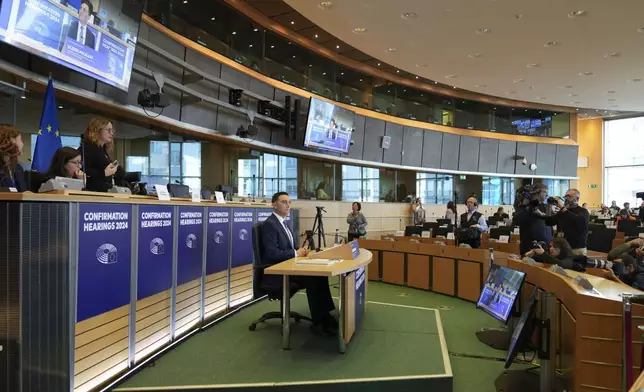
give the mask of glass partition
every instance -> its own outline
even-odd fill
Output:
[[[172,9],[173,15],[171,28],[184,36],[253,70],[269,77],[339,102],[403,118],[465,129],[472,129],[515,134],[564,138],[569,136],[569,114],[565,113],[507,107],[464,99],[456,99],[417,88],[404,86],[342,66],[258,25],[220,0],[208,2],[188,2],[174,0]],[[420,82],[438,84],[434,82],[410,75],[409,77]],[[306,37],[314,40],[318,38],[314,35]],[[382,65],[375,60],[374,67]]]

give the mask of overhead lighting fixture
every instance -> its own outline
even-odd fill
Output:
[[[293,54],[292,58],[296,58],[295,54],[294,56]]]
[[[406,89],[404,89],[403,92],[406,92]]]
[[[290,24],[293,25],[296,23],[293,21],[291,21]]]
[[[613,94],[617,92],[613,90],[612,90],[607,91],[608,94]]]
[[[400,73],[400,71],[398,70],[396,70],[396,73]]]
[[[341,75],[344,75],[344,72],[341,72]]]
[[[391,53],[396,52],[397,49],[392,47],[390,48],[388,48],[384,51]]]
[[[592,72],[582,72],[577,75],[581,76],[592,76],[595,74]]]
[[[319,3],[319,7],[325,9],[331,8],[333,3],[330,1],[323,1]]]
[[[488,86],[484,84],[483,84],[477,84],[473,86],[476,88],[484,88]]]
[[[438,84],[438,82],[436,81],[434,81],[434,84]]]
[[[313,67],[312,66],[312,64],[309,64],[309,68]]]
[[[544,44],[544,47],[551,47],[559,45],[559,42],[557,41],[549,41]]]
[[[213,17],[212,16],[211,21],[215,21],[215,17]]]
[[[253,46],[253,44],[249,44],[249,48],[252,48]]]
[[[527,68],[536,68],[540,66],[540,64],[538,63],[531,63],[526,65]]]
[[[60,105],[59,104],[58,109],[63,109],[63,107],[64,106]]]
[[[183,4],[187,4],[188,2],[189,1],[185,0],[183,2]]]
[[[567,86],[563,86],[563,88],[568,89],[570,89],[574,87],[571,85],[565,85]]]
[[[491,30],[488,28],[480,28],[476,30],[476,33],[482,35],[482,34],[486,34],[490,32]]]
[[[271,45],[270,48],[273,49],[276,47],[273,45]]]
[[[615,58],[620,56],[620,53],[618,52],[615,52],[611,53],[604,55],[605,58]]]
[[[234,31],[230,34],[235,35],[236,35],[236,32]]]
[[[415,79],[419,79],[418,75],[417,77],[416,75]]]
[[[644,27],[641,27],[637,29],[637,32],[640,33],[644,33]]]
[[[469,55],[468,53],[468,58],[477,58],[481,57],[481,54],[479,53],[470,53]]]
[[[377,66],[380,66],[381,64],[382,63],[377,63]]]
[[[353,32],[357,34],[361,34],[367,32],[367,29],[363,27],[358,27],[353,29]]]
[[[525,82],[525,79],[521,78],[513,80],[514,83],[518,83]]]
[[[456,75],[450,74],[451,75],[446,75],[445,78],[447,79],[451,79],[456,77]]]
[[[579,95],[577,94],[572,93],[574,94],[569,94],[570,97],[576,97]]]
[[[326,72],[323,72],[322,74],[323,76],[326,75]]]
[[[588,13],[584,10],[577,10],[579,11],[574,11],[568,14],[568,17],[572,19],[573,18],[584,16]]]
[[[417,62],[416,67],[428,67],[428,64],[424,63],[418,63]]]
[[[360,82],[364,81],[362,80],[364,79],[359,79]]]
[[[317,39],[319,37],[318,34],[315,34],[314,37],[315,38]]]
[[[417,13],[413,12],[408,12],[401,14],[401,18],[406,19],[414,19],[418,17]]]
[[[336,45],[336,49],[340,49],[340,46],[338,45]]]
[[[456,89],[456,86],[453,86],[453,89]]]
[[[257,28],[256,28],[252,31],[257,32],[260,30]]]

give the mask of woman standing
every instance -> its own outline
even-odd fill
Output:
[[[23,192],[27,190],[27,185],[25,179],[23,167],[18,164],[18,157],[22,154],[23,144],[20,133],[15,126],[7,124],[0,124],[0,187],[5,188],[14,188],[19,192]]]
[[[445,215],[445,219],[450,219],[453,226],[456,224],[456,220],[457,212],[455,203],[453,201],[449,201],[447,205],[447,209]]]
[[[86,189],[90,191],[101,192],[107,192],[115,184],[121,186],[125,185],[124,180],[125,172],[116,160],[112,161],[108,155],[113,149],[115,131],[113,125],[109,120],[101,118],[92,118],[89,122],[86,130],[84,134],[84,141],[81,147],[84,151],[85,165],[85,170],[87,173]]]
[[[358,202],[354,202],[352,205],[352,212],[348,215],[347,220],[348,225],[349,223],[348,236],[348,241],[351,241],[360,237],[366,235],[366,229],[367,221],[365,217],[361,212],[361,204]]]

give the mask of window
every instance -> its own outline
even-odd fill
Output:
[[[565,194],[570,187],[570,180],[547,179],[543,179],[542,183],[548,186],[548,196],[558,196],[563,198]]]
[[[490,177],[483,177],[482,196],[482,204],[487,205],[505,205],[512,204],[514,200],[515,186],[514,179],[510,178]]]
[[[254,159],[238,159],[238,194],[242,196],[251,195],[256,195],[259,191],[259,158]]]
[[[126,156],[125,169],[130,172],[141,172],[141,182],[148,184],[148,190],[152,190],[154,184],[167,184],[171,182],[177,181],[192,188],[201,188],[201,144],[197,142],[171,143],[163,141],[150,141],[149,152],[149,156]]]
[[[635,194],[644,189],[644,140],[642,136],[644,131],[644,117],[604,121],[604,155],[605,173],[604,199],[607,204],[614,200],[619,206],[626,202],[636,205],[637,199]]]
[[[263,181],[264,193],[267,197],[271,197],[275,193],[281,191],[288,192],[290,199],[297,199],[298,193],[297,158],[267,154],[263,154]]]
[[[424,204],[446,204],[453,199],[453,177],[450,175],[427,173],[422,173],[420,172],[416,174],[416,181],[417,197],[420,197]]]
[[[380,174],[379,169],[345,165],[342,165],[342,200],[351,201],[378,202],[380,198]]]

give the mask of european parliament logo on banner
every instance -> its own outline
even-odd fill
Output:
[[[34,154],[32,161],[32,169],[43,173],[48,171],[53,156],[57,149],[61,148],[62,144],[59,129],[59,124],[57,114],[57,106],[55,96],[55,92],[52,79],[50,78],[45,95],[44,104],[37,136]]]

